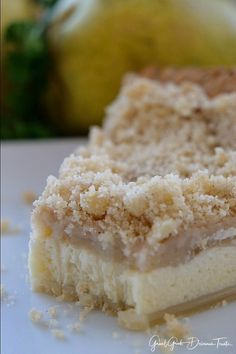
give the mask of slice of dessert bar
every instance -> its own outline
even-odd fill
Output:
[[[177,312],[236,295],[236,70],[220,71],[216,76],[215,72],[181,71],[173,71],[171,75],[158,73],[150,78],[132,75],[126,77],[118,98],[107,110],[103,128],[94,128],[91,132],[88,145],[77,150],[63,162],[58,177],[49,176],[43,194],[35,203],[32,218],[32,233],[30,243],[29,263],[32,289],[74,300],[88,298],[94,306],[111,310],[118,314],[119,322],[129,328],[144,328],[159,319],[166,311]],[[218,86],[216,91],[214,81]]]

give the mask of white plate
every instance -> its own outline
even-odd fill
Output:
[[[90,313],[85,321],[81,333],[73,333],[66,327],[75,322],[79,312],[78,307],[74,305],[58,303],[54,298],[40,294],[31,293],[28,277],[27,264],[28,245],[30,230],[30,207],[22,203],[22,193],[26,191],[33,191],[39,195],[45,185],[46,177],[50,174],[56,174],[63,157],[67,156],[80,141],[73,140],[53,141],[18,143],[4,143],[2,149],[2,218],[9,219],[14,226],[19,226],[21,230],[20,234],[2,236],[2,282],[9,298],[2,301],[2,339],[1,343],[2,349],[1,354],[83,354],[106,353],[110,354],[151,353],[151,349],[148,343],[151,335],[131,332],[119,328],[115,318],[107,316],[97,311]],[[236,353],[236,303],[231,303],[226,306],[194,315],[188,320],[192,330],[192,335],[205,345],[198,345],[192,352],[203,354],[208,353]],[[59,315],[58,321],[66,336],[64,341],[56,339],[49,330],[34,324],[29,320],[28,313],[33,308],[43,311],[47,318],[47,309],[52,305],[57,307]],[[216,339],[213,346],[209,344],[214,338],[226,337],[231,346],[220,346],[217,351]],[[175,353],[187,353],[191,351],[184,344],[175,348]],[[160,353],[160,347],[156,346],[154,353]],[[223,338],[220,343],[226,342]]]

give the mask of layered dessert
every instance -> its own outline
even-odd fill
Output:
[[[183,70],[169,72],[147,71],[142,75],[128,75],[125,79],[119,95],[113,104],[107,109],[103,128],[93,128],[87,146],[79,148],[62,163],[58,177],[49,176],[43,194],[34,204],[29,260],[32,289],[38,291],[75,300],[87,297],[95,307],[109,309],[118,314],[119,323],[129,328],[144,328],[153,323],[167,312],[176,312],[209,302],[213,299],[224,299],[236,295],[236,70],[207,71]],[[206,88],[206,84],[214,90]]]

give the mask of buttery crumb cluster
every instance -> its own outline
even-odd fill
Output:
[[[103,129],[94,128],[91,133],[89,145],[85,148],[81,148],[65,160],[60,170],[58,178],[50,176],[43,194],[35,204],[33,221],[40,232],[48,235],[53,234],[46,220],[50,214],[52,224],[60,224],[64,232],[61,237],[71,237],[87,239],[94,238],[106,249],[119,245],[124,255],[129,257],[144,245],[156,251],[164,241],[174,237],[197,225],[199,230],[209,227],[214,231],[214,225],[224,220],[234,221],[236,226],[236,93],[220,94],[210,99],[199,86],[191,83],[176,84],[155,82],[141,77],[128,76],[118,98],[107,110],[107,116]]]

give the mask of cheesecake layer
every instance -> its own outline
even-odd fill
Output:
[[[140,273],[139,271],[130,270],[121,263],[105,261],[99,256],[85,249],[79,249],[68,243],[58,241],[54,239],[43,240],[39,239],[31,239],[30,264],[32,284],[34,290],[41,291],[57,296],[64,295],[67,299],[78,300],[84,293],[93,296],[93,302],[102,308],[104,304],[110,306],[115,311],[133,309],[136,315],[151,315],[155,309],[156,313],[177,304],[193,301],[205,295],[216,293],[226,288],[235,287],[235,295],[236,293],[236,243],[226,246],[214,247],[201,253],[193,258],[190,262],[176,266],[163,267],[149,272]]]

